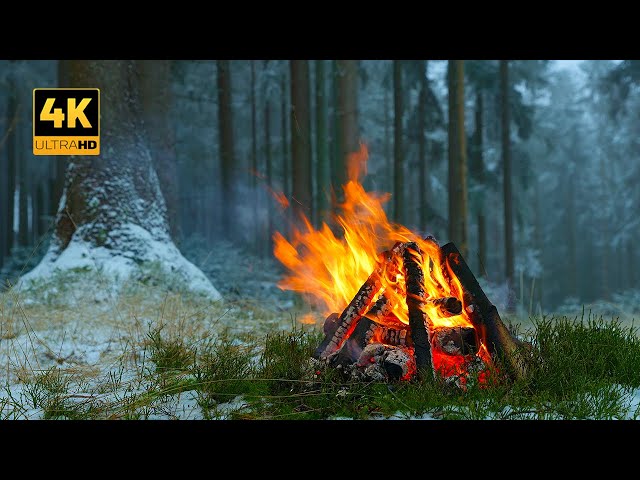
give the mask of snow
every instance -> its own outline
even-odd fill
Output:
[[[50,278],[56,271],[75,270],[96,270],[113,279],[113,284],[117,285],[133,275],[141,273],[140,263],[158,265],[168,275],[174,275],[181,281],[183,289],[202,294],[213,300],[220,300],[222,296],[203,272],[181,254],[173,242],[158,240],[149,232],[136,224],[128,223],[113,231],[110,235],[118,235],[122,238],[135,239],[135,251],[114,251],[105,247],[96,247],[75,237],[59,255],[54,248],[49,250],[38,266],[22,277],[17,285],[18,289],[26,287],[30,284]],[[134,244],[130,239],[126,244]]]

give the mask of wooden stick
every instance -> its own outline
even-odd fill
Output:
[[[478,308],[471,317],[474,327],[480,332],[484,332],[487,343],[486,347],[490,354],[504,361],[512,377],[519,378],[526,376],[528,368],[527,351],[527,344],[514,337],[502,321],[495,306],[489,300],[454,243],[448,243],[441,248],[451,270],[457,277],[466,293],[470,294],[473,301]]]
[[[407,242],[403,254],[403,266],[406,285],[406,301],[408,309],[409,325],[414,346],[414,352],[418,374],[420,376],[424,376],[433,377],[434,367],[432,361],[426,313],[423,310],[423,303],[425,302],[424,279],[424,275],[421,267],[422,261],[421,251],[415,242]]]
[[[381,275],[386,265],[393,260],[396,255],[401,255],[404,250],[404,244],[397,242],[392,249],[381,254],[381,260],[378,266],[365,282],[347,306],[340,315],[336,321],[337,327],[328,342],[321,342],[326,344],[321,352],[316,351],[317,358],[325,358],[338,351],[353,332],[357,326],[358,321],[364,316],[369,309],[381,287]]]

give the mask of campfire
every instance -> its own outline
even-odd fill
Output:
[[[279,284],[281,288],[301,292],[312,303],[325,311],[324,338],[312,356],[318,361],[341,370],[353,378],[367,380],[394,381],[437,375],[463,388],[472,376],[484,384],[497,372],[517,377],[526,374],[525,344],[514,336],[503,323],[496,308],[487,297],[461,254],[452,242],[440,246],[433,236],[423,236],[400,225],[389,222],[382,206],[391,196],[366,192],[358,179],[366,168],[367,152],[365,145],[349,160],[349,182],[343,186],[345,199],[334,219],[341,232],[337,237],[326,223],[317,231],[305,216],[301,214],[302,228],[293,228],[290,241],[277,231],[274,236],[274,254],[289,271]]]

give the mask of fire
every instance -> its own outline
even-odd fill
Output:
[[[370,319],[381,325],[401,328],[409,324],[405,279],[402,255],[385,255],[398,243],[416,242],[422,257],[415,256],[423,270],[425,299],[421,304],[432,331],[445,327],[474,328],[470,316],[471,309],[466,302],[462,286],[442,254],[439,246],[432,237],[425,238],[404,226],[389,221],[383,207],[392,195],[365,191],[358,179],[366,169],[368,154],[366,146],[362,143],[360,151],[350,156],[348,164],[348,182],[343,186],[344,200],[332,217],[332,222],[339,235],[325,222],[316,230],[306,216],[300,212],[300,226],[292,226],[290,240],[277,231],[274,235],[274,255],[289,271],[279,283],[281,289],[300,292],[326,315],[344,310],[371,275],[378,275],[376,285],[380,285],[373,301],[384,295],[387,301],[384,314]],[[433,351],[433,365],[443,376],[460,375],[465,371],[463,356],[449,358],[444,354]],[[462,307],[453,311],[443,311],[436,300],[441,301],[451,297],[458,299]],[[480,337],[478,355],[485,362],[490,362],[490,357]]]
[[[348,164],[349,181],[343,187],[345,198],[333,220],[343,235],[336,236],[330,226],[325,223],[316,230],[305,216],[301,215],[302,227],[293,227],[290,241],[277,231],[274,235],[274,255],[287,268],[288,274],[278,283],[281,289],[301,292],[313,303],[321,308],[326,315],[343,310],[369,276],[377,267],[382,269],[380,293],[384,291],[395,317],[404,324],[408,324],[408,311],[405,299],[406,291],[400,258],[385,265],[380,254],[398,242],[416,242],[422,253],[422,266],[425,277],[424,288],[428,298],[457,297],[463,304],[463,311],[457,316],[443,316],[435,305],[426,303],[423,309],[435,327],[472,326],[465,305],[460,284],[441,257],[438,245],[403,226],[389,221],[383,207],[391,195],[366,192],[358,179],[366,164],[368,153],[366,146],[362,144],[359,152],[351,155]]]

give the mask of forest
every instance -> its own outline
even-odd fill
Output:
[[[634,248],[640,231],[640,60],[21,60],[0,60],[0,419],[640,419],[640,337],[634,327],[640,311],[640,252]],[[92,89],[91,98],[68,100],[67,123],[91,124],[83,112],[98,112],[100,154],[36,154],[36,120],[62,123],[55,101],[36,113],[37,89]]]
[[[282,194],[318,228],[336,208],[347,173],[346,159],[364,143],[369,151],[365,189],[392,194],[385,207],[389,219],[420,233],[458,244],[474,270],[507,308],[531,315],[594,304],[633,305],[638,295],[640,253],[633,247],[640,230],[640,170],[638,136],[640,62],[604,60],[568,61],[538,60],[360,60],[151,61],[119,62],[104,61],[98,83],[104,86],[103,115],[126,115],[110,105],[114,89],[125,97],[131,81],[122,70],[134,67],[140,106],[139,117],[130,125],[141,134],[131,138],[126,131],[111,134],[132,157],[143,140],[147,145],[164,201],[169,235],[187,258],[194,244],[212,250],[224,240],[249,256],[273,259],[273,233],[286,232],[292,217],[281,209],[276,194]],[[1,61],[0,122],[0,276],[5,287],[38,264],[55,235],[65,228],[56,220],[68,175],[68,157],[32,155],[32,89],[72,85],[88,73],[79,61]],[[98,183],[120,174],[99,165]],[[151,196],[157,193],[152,183],[134,188]],[[210,278],[216,289],[225,290],[224,278]],[[115,202],[115,218],[122,217],[121,202]],[[77,188],[96,188],[76,178]],[[133,169],[147,167],[131,157]],[[132,119],[118,118],[120,126]],[[101,164],[100,156],[89,164]]]

